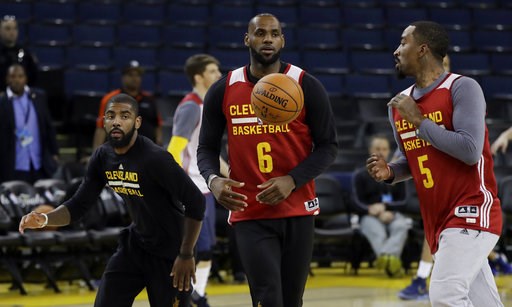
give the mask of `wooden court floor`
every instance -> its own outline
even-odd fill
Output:
[[[430,306],[427,301],[400,301],[396,296],[398,291],[409,283],[411,276],[394,279],[390,279],[373,269],[363,269],[358,276],[352,276],[340,268],[321,268],[313,270],[315,276],[310,276],[304,298],[304,307],[391,307]],[[29,296],[21,296],[16,292],[9,292],[7,284],[0,284],[0,307],[78,307],[93,306],[95,292],[90,292],[77,283],[70,285],[66,283],[60,284],[63,293],[56,294],[39,284],[27,285]],[[213,280],[208,287],[209,299],[211,307],[245,307],[250,306],[250,299],[247,285],[237,285],[229,283],[220,284]],[[496,279],[503,302],[505,306],[512,306],[512,276],[498,276]],[[133,307],[149,307],[146,294],[142,292],[134,303]]]

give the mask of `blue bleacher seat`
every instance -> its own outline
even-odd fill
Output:
[[[249,53],[247,49],[210,49],[208,53],[216,57],[220,62],[222,71],[226,71],[235,69],[242,66],[247,65],[249,60]]]
[[[309,27],[304,27],[299,31],[297,33],[297,38],[301,43],[301,47],[305,49],[337,49],[341,48],[341,40],[339,31],[336,29],[328,29]]]
[[[490,56],[492,70],[493,74],[497,74],[512,75],[512,59],[511,61],[512,56],[510,54],[506,53],[492,53]]]
[[[261,5],[257,5],[255,14],[266,13],[271,13],[277,17],[281,23],[282,27],[293,27],[298,25],[298,9],[294,6],[283,6]]]
[[[281,60],[285,62],[290,63],[297,66],[303,66],[302,62],[301,61],[301,53],[298,51],[293,51],[286,49],[284,49],[281,54]],[[249,61],[249,59],[246,60]]]
[[[341,8],[335,7],[324,7],[320,6],[301,5],[299,8],[299,19],[300,25],[310,26],[333,27],[333,28],[341,26],[343,21]]]
[[[147,47],[152,48],[160,46],[162,43],[162,36],[160,27],[156,26],[150,26],[128,25],[122,25],[118,27],[118,44],[126,46]]]
[[[392,97],[403,91],[409,87],[415,82],[414,79],[409,77],[404,79],[399,79],[395,76],[390,76],[390,81]]]
[[[413,22],[421,20],[428,20],[428,13],[426,8],[422,8],[418,7],[414,8],[395,7],[391,7],[387,9],[387,22],[388,26],[392,27],[405,29],[409,25]]]
[[[447,8],[432,8],[429,10],[430,20],[437,22],[442,25],[449,30],[469,30],[472,26],[472,19],[471,10],[467,9],[453,8],[445,9]]]
[[[68,63],[71,68],[79,69],[92,70],[109,70],[112,66],[112,53],[110,47],[72,47],[68,48],[67,55]]]
[[[507,30],[507,31],[512,29],[512,10],[502,9],[477,9],[479,10],[474,10],[473,14],[474,24],[477,29],[494,30]]]
[[[496,76],[490,75],[488,76],[482,76],[481,83],[484,93],[486,97],[487,103],[492,103],[493,100],[505,100],[512,103],[512,77],[508,76]]]
[[[345,7],[353,7],[366,8],[370,8],[375,7],[379,5],[379,1],[377,0],[343,0],[342,2],[341,0],[341,5]]]
[[[84,46],[92,46],[101,47],[112,46],[117,42],[116,35],[116,30],[115,26],[109,25],[97,25],[79,24],[74,25],[72,30],[73,34],[73,39],[74,43]]]
[[[24,23],[28,22],[32,20],[32,2],[22,2],[6,1],[2,1],[0,4],[0,13],[1,11],[0,17],[7,15],[14,16],[18,22]]]
[[[27,42],[28,35],[27,30],[27,25],[23,23],[18,23],[18,43],[25,45]]]
[[[419,1],[417,0],[380,0],[381,4],[382,5],[388,7],[393,7],[408,8],[417,6]]]
[[[57,46],[66,45],[71,42],[71,37],[69,27],[64,25],[53,25],[33,24],[29,24],[29,40],[31,44],[53,46]]]
[[[283,27],[282,32],[285,38],[285,48],[288,50],[295,50],[299,48],[299,45],[297,41],[297,31],[301,28],[295,27]]]
[[[194,48],[205,48],[207,40],[205,30],[201,27],[172,26],[168,26],[163,28],[163,41],[164,45],[169,46],[181,47]]]
[[[346,52],[338,51],[331,51],[327,50],[315,51],[312,50],[304,53],[304,59],[303,63],[306,70],[313,73],[336,74],[345,74],[349,72],[348,60]]]
[[[297,1],[298,0],[259,0],[258,3],[259,4],[265,5],[282,6],[295,6]]]
[[[65,70],[65,83],[64,85],[66,94],[69,96],[76,95],[100,95],[104,94],[111,89],[110,80],[109,76],[107,72],[93,71],[71,70]]]
[[[247,30],[248,29],[243,28],[231,27],[222,26],[224,27],[213,26],[208,29],[209,33],[208,36],[210,47],[223,48],[246,48],[244,44],[244,36]]]
[[[65,56],[65,48],[60,46],[52,46],[54,47],[46,46],[33,46],[32,50],[36,55],[39,61],[39,69],[44,71],[60,69],[64,68],[65,60],[64,62]]]
[[[54,2],[36,1],[33,6],[33,15],[35,20],[39,22],[51,23],[60,24],[69,24],[73,23],[76,19],[76,8],[75,3],[63,1],[64,2]]]
[[[254,11],[252,7],[241,6],[223,5],[221,4],[213,6],[211,16],[211,20],[217,24],[231,26],[242,27],[246,28],[249,21],[254,15]]]
[[[132,2],[126,2],[123,6],[122,20],[126,23],[148,25],[162,25],[166,18],[165,14],[166,10],[166,6],[165,3],[151,3],[151,4]]]
[[[441,8],[443,9],[457,7],[458,5],[457,0],[422,0],[420,5],[429,6],[427,7]]]
[[[323,85],[328,93],[329,97],[334,98],[342,96],[345,94],[343,85],[344,81],[344,75],[324,74],[317,73],[315,76]]]
[[[298,2],[301,4],[310,6],[327,7],[336,7],[340,5],[340,1],[338,0],[299,0]]]
[[[350,55],[350,61],[352,70],[364,74],[395,74],[395,65],[394,58],[392,52],[384,51],[379,52],[375,51],[352,51]]]
[[[374,99],[384,99],[392,97],[388,76],[380,75],[368,75],[354,74],[350,74],[345,77],[345,89],[349,97],[357,98]]]
[[[397,49],[398,46],[400,45],[402,33],[403,33],[403,29],[388,29],[384,30],[384,36],[385,44],[388,50],[392,52]]]
[[[82,22],[96,24],[117,24],[120,19],[121,15],[121,7],[118,3],[110,2],[83,1],[80,1],[78,5],[79,19]]]
[[[168,47],[164,47],[159,52],[159,64],[160,69],[177,71],[178,72],[183,72],[185,62],[187,58],[195,54],[201,53],[205,53],[204,49],[198,48],[199,49],[182,48]]]
[[[488,55],[484,53],[473,53],[467,54],[455,53],[450,55],[451,71],[465,75],[472,76],[477,76],[490,74],[491,70],[490,67],[490,63]]]
[[[475,50],[474,49],[471,36],[472,31],[449,31],[449,35],[450,43],[449,52],[453,53],[454,52],[469,52],[473,50]]]
[[[347,28],[342,32],[343,38],[343,45],[351,49],[376,50],[381,50],[386,49],[386,45],[384,42],[384,34],[382,30],[378,29],[357,29]]]
[[[473,42],[476,48],[482,51],[501,52],[508,52],[512,51],[512,34],[508,31],[480,31],[478,30],[473,32]]]
[[[171,24],[183,25],[194,26],[206,26],[209,22],[209,7],[206,5],[197,5],[195,6],[172,3],[168,6],[168,16],[167,21]]]
[[[184,73],[182,72],[178,72],[160,71],[158,75],[158,88],[160,92],[163,96],[165,94],[173,96],[182,96],[191,90],[191,86]]]
[[[494,8],[498,6],[498,1],[496,0],[463,0],[465,1],[460,1],[459,4],[460,5],[476,9],[483,9]]]
[[[384,9],[381,7],[359,8],[361,7],[346,7],[343,9],[344,13],[344,23],[349,26],[353,28],[363,28],[367,29],[382,28],[386,25],[386,22],[384,13]]]
[[[157,58],[157,50],[153,48],[140,48],[132,47],[134,48],[125,47],[119,47],[114,49],[113,58],[115,67],[122,69],[128,63],[133,60],[138,61],[143,68],[147,70],[152,70],[156,69],[158,65]]]

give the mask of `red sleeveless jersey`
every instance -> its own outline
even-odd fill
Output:
[[[500,202],[497,196],[497,187],[493,169],[493,162],[489,144],[487,126],[485,130],[485,141],[482,154],[479,161],[476,165],[469,165],[435,148],[429,143],[417,137],[414,126],[402,118],[397,110],[392,109],[394,123],[397,134],[407,158],[409,167],[417,190],[426,237],[433,255],[437,251],[439,236],[442,231],[447,228],[465,228],[486,231],[500,235],[502,226],[502,220]],[[455,74],[449,74],[446,78],[434,89],[416,101],[422,114],[440,126],[450,131],[454,131],[452,120],[453,108],[451,89],[454,81],[462,76]],[[401,93],[412,95],[414,85]]]
[[[244,211],[230,212],[229,220],[231,223],[245,220],[264,219],[270,219],[319,214],[318,201],[315,197],[314,182],[310,182],[292,192],[289,197],[277,205],[273,206],[259,203],[256,199],[256,195],[263,190],[256,186],[272,178],[286,175],[310,154],[313,146],[309,128],[305,122],[305,106],[297,119],[286,125],[265,125],[256,117],[250,102],[250,97],[254,84],[248,80],[246,67],[242,67],[230,72],[227,77],[223,105],[223,112],[227,121],[228,149],[230,165],[230,179],[246,183],[242,189],[232,189],[247,195],[248,206]],[[289,64],[284,72],[301,84],[304,71],[297,67]]]

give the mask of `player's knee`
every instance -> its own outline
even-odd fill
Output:
[[[454,306],[454,304],[467,301],[468,299],[468,293],[467,289],[460,284],[456,282],[442,282],[432,282],[431,280],[429,291],[429,296],[432,307],[450,306]]]
[[[197,252],[196,262],[203,261],[208,261],[212,260],[212,256],[213,254],[211,250],[209,251],[201,251]]]

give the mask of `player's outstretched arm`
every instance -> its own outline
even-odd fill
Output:
[[[25,229],[33,229],[42,228],[48,226],[64,226],[70,224],[70,214],[66,206],[61,205],[55,209],[46,214],[38,213],[33,211],[26,215],[22,217],[19,226],[19,232],[23,234]]]

